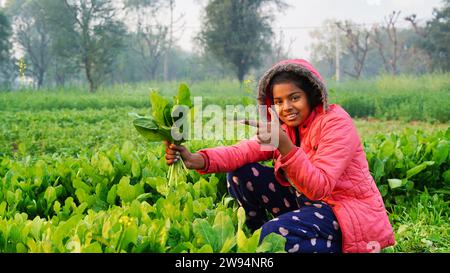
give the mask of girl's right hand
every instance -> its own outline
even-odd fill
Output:
[[[189,169],[200,169],[204,168],[205,164],[203,157],[199,154],[194,154],[189,151],[185,146],[181,145],[170,144],[168,141],[164,141],[166,148],[166,153],[165,157],[167,165],[171,165],[176,162],[182,159],[185,165]]]
[[[187,148],[181,145],[170,144],[168,141],[164,141],[165,147],[166,145],[166,151],[165,149],[166,155],[165,154],[166,163],[167,165],[171,165],[176,162],[180,160],[180,158],[182,158],[186,165],[186,162],[190,154],[190,153],[187,149]]]

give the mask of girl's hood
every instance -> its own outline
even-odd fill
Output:
[[[269,94],[269,84],[274,75],[280,72],[292,72],[300,76],[303,76],[310,80],[313,85],[320,94],[323,108],[325,112],[328,110],[328,95],[326,87],[322,77],[314,67],[310,63],[305,60],[301,59],[295,59],[289,60],[282,61],[278,63],[268,70],[261,78],[258,84],[258,103],[261,105],[265,105],[269,108],[273,104],[273,100],[271,94]],[[268,112],[268,118],[270,117]]]

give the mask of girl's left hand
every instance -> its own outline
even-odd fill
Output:
[[[263,121],[245,120],[241,123],[256,127],[257,127],[257,135],[259,143],[265,145],[269,145],[276,149],[279,149],[282,154],[286,151],[288,152],[295,146],[290,139],[284,130],[280,125],[279,119],[277,113],[270,108],[267,108],[271,115],[271,120],[268,122]]]

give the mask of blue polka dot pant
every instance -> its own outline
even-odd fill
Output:
[[[286,238],[285,250],[290,253],[298,252],[305,253],[336,253],[341,252],[341,234],[337,220],[332,210],[324,201],[312,201],[296,191],[293,187],[284,187],[276,181],[273,168],[256,163],[251,163],[227,174],[227,187],[230,194],[244,209],[246,213],[246,225],[253,231],[262,227],[260,242],[269,234],[273,232],[281,235]]]

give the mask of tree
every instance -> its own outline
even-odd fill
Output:
[[[376,44],[380,55],[383,61],[386,71],[391,73],[394,75],[398,75],[398,66],[399,52],[402,47],[402,44],[398,36],[398,30],[396,25],[401,12],[393,11],[390,15],[385,18],[385,26],[374,25],[373,28],[374,35],[373,38],[374,43]],[[388,40],[383,39],[382,31],[387,34]]]
[[[57,1],[47,0],[53,4],[51,13],[49,12],[49,18],[53,23],[53,46],[60,59],[70,58],[75,58],[75,62],[84,72],[88,82],[90,91],[94,92],[105,79],[106,76],[113,70],[113,66],[117,53],[123,48],[124,40],[126,33],[124,24],[116,19],[116,11],[110,0],[71,0]]]
[[[410,22],[413,28],[414,33],[416,34],[415,37],[411,37],[405,42],[409,42],[410,46],[410,50],[412,51],[412,56],[418,57],[425,64],[427,72],[432,71],[432,57],[431,53],[423,49],[420,45],[426,41],[428,36],[426,32],[425,33],[425,28],[420,26],[417,21],[417,16],[415,13],[404,18],[406,21]]]
[[[174,35],[174,31],[183,31],[184,27],[184,23],[182,26],[178,27],[175,30],[175,25],[184,17],[184,14],[180,15],[178,18],[174,19],[175,0],[167,0],[168,7],[170,16],[168,28],[167,50],[166,50],[164,58],[164,80],[166,81],[170,80],[169,65],[169,54],[172,54],[172,49],[177,39]]]
[[[205,13],[201,30],[198,38],[205,51],[210,52],[220,63],[230,66],[234,71],[241,84],[245,76],[251,68],[260,65],[264,54],[270,51],[273,32],[270,25],[273,12],[269,7],[273,3],[279,10],[286,6],[283,1],[269,0],[210,0],[205,9]]]
[[[0,10],[0,66],[2,65],[9,59],[10,55],[11,44],[10,41],[11,31],[11,27],[8,19],[6,15],[3,11]]]
[[[283,31],[281,30],[280,30],[278,35],[275,35],[275,39],[273,39],[273,42],[271,48],[271,53],[267,61],[268,65],[272,65],[282,60],[288,59],[292,48],[292,44],[295,42],[295,38],[290,39],[287,48],[285,45],[285,40],[286,38]]]
[[[48,23],[45,19],[45,7],[43,1],[33,0],[27,1],[14,1],[9,8],[9,12],[13,14],[13,20],[16,31],[17,42],[21,45],[24,50],[25,54],[24,58],[29,65],[29,70],[33,76],[37,79],[37,84],[39,88],[43,85],[44,79],[51,62],[50,39]]]
[[[334,20],[325,20],[321,27],[313,30],[309,32],[309,36],[314,40],[309,47],[311,54],[311,61],[315,63],[324,62],[327,66],[326,72],[321,72],[330,76],[335,68],[336,58],[336,29]]]
[[[132,14],[136,18],[134,24],[135,30],[130,34],[129,47],[137,53],[140,57],[139,62],[150,79],[156,79],[158,69],[169,47],[169,43],[170,37],[169,28],[158,22],[157,15],[164,7],[162,1],[154,0],[155,1],[143,0],[126,1],[127,14]]]
[[[156,79],[157,75],[157,70],[161,65],[161,61],[166,52],[168,47],[167,40],[168,32],[166,26],[159,25],[154,27],[150,26],[142,27],[141,25],[138,29],[136,35],[133,35],[133,39],[134,43],[133,48],[138,52],[141,57],[140,61],[144,68],[146,72],[150,77],[150,79]]]
[[[11,57],[11,44],[10,39],[12,31],[10,23],[7,16],[4,12],[0,10],[0,84],[5,83],[3,82],[8,82],[11,75],[11,67],[13,67]]]
[[[419,46],[429,53],[432,57],[432,62],[435,69],[439,69],[445,71],[450,71],[450,4],[450,0],[444,0],[444,6],[440,9],[434,9],[433,14],[434,18],[427,22],[425,29],[426,39],[424,39],[420,42]]]
[[[348,51],[353,58],[354,62],[353,68],[353,72],[348,71],[344,70],[344,73],[356,79],[360,78],[366,59],[369,48],[369,39],[370,35],[368,31],[356,25],[349,21],[342,22],[336,22],[336,26],[345,33],[346,38],[346,42]]]

